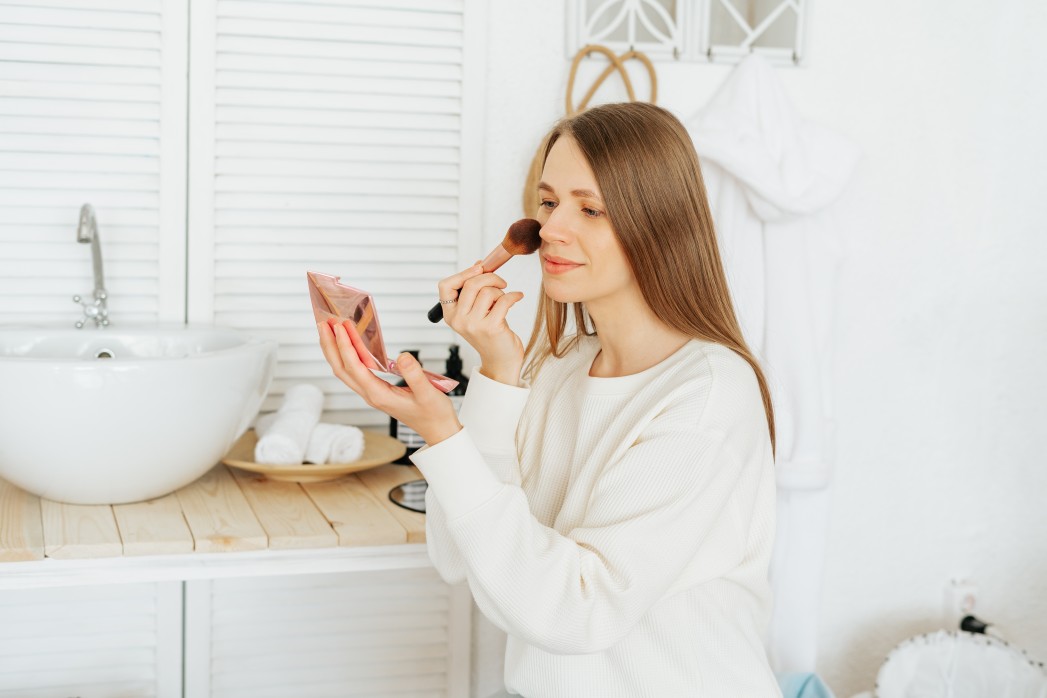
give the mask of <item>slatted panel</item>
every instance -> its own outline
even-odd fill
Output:
[[[451,685],[449,647],[452,602],[451,591],[430,568],[414,570],[246,579],[215,580],[212,584],[210,603],[210,695],[226,698],[280,698],[290,695],[306,698],[332,697],[447,696]]]
[[[125,696],[171,698],[181,695],[181,648],[180,583],[165,583],[12,591],[0,595],[0,698],[67,698],[71,696]]]
[[[193,20],[194,49],[212,41],[214,62],[208,74],[193,73],[194,128],[213,124],[213,134],[192,137],[191,161],[205,161],[190,195],[192,235],[210,226],[213,237],[190,251],[190,278],[214,278],[213,290],[190,286],[190,318],[234,326],[280,342],[279,365],[265,410],[275,409],[288,385],[304,381],[315,383],[327,392],[326,409],[342,412],[336,417],[359,425],[384,421],[331,376],[318,348],[305,283],[306,270],[326,271],[374,294],[391,356],[406,348],[419,348],[428,367],[442,372],[452,334],[442,325],[431,325],[424,316],[435,299],[435,283],[458,268],[461,223],[459,211],[462,122],[463,0],[334,1],[301,3],[246,0],[218,0],[208,20]]]
[[[111,315],[115,323],[183,318],[184,312],[183,272],[168,273],[170,266],[183,267],[185,258],[176,253],[161,263],[163,250],[180,246],[161,239],[173,224],[175,236],[184,236],[184,218],[161,223],[167,211],[184,209],[184,186],[160,187],[172,170],[184,172],[184,143],[170,142],[184,126],[184,91],[163,83],[165,60],[184,54],[184,32],[168,25],[162,0],[96,0],[92,2],[0,0],[0,322],[52,322],[71,325],[81,314],[71,300],[74,294],[89,295],[93,287],[90,246],[76,243],[79,206],[90,202],[97,211]],[[180,147],[179,161],[162,164],[163,154]],[[170,298],[160,298],[166,282],[175,282]],[[179,122],[172,129],[167,114]]]

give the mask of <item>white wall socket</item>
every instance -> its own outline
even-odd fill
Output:
[[[966,579],[953,579],[945,584],[943,603],[943,624],[946,629],[953,631],[959,629],[959,624],[963,617],[974,614],[977,602],[978,588],[976,584]]]

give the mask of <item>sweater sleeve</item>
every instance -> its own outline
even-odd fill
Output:
[[[464,426],[480,436],[477,445],[485,462],[499,481],[516,485],[520,483],[519,465],[515,448],[515,431],[529,393],[527,388],[514,387],[489,379],[475,369],[470,377],[469,386],[458,417]],[[430,558],[441,577],[448,583],[458,583],[466,578],[466,564],[448,529],[446,512],[430,487],[426,493],[426,532],[427,548]],[[412,460],[428,448],[424,447],[412,456]]]
[[[607,649],[627,634],[652,605],[677,585],[694,584],[726,574],[744,558],[744,538],[736,501],[754,498],[755,480],[726,446],[723,434],[681,429],[675,420],[658,418],[616,462],[609,463],[595,485],[583,520],[565,535],[540,524],[530,512],[524,492],[516,485],[497,481],[466,430],[417,456],[415,461],[429,481],[432,494],[444,507],[446,529],[461,555],[473,595],[484,614],[505,631],[547,651],[562,654],[587,653]]]

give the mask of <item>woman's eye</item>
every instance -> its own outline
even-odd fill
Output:
[[[551,209],[555,208],[556,202],[549,200],[544,200],[539,204],[541,208],[552,210]]]
[[[596,218],[603,214],[602,212],[588,207],[583,207],[582,212],[588,217],[592,218]]]

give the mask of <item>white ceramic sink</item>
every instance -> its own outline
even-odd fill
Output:
[[[168,494],[200,477],[217,463],[253,420],[271,383],[277,353],[276,343],[253,339],[227,328],[176,326],[92,329],[0,328],[0,478],[37,495],[57,501],[80,504],[112,504],[144,500]]]

